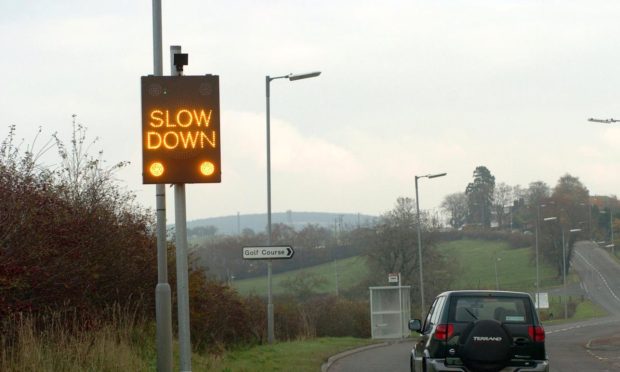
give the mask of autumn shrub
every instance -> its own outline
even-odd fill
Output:
[[[274,329],[275,337],[280,340],[292,340],[302,338],[310,338],[316,335],[314,324],[308,317],[308,312],[304,305],[304,303],[291,296],[280,296],[275,300],[274,311]]]
[[[316,336],[321,337],[344,337],[346,336],[364,338],[370,337],[370,316],[369,305],[367,301],[354,301],[335,296],[329,296],[327,297],[317,298],[310,302],[307,307],[316,313],[314,315],[316,330]]]
[[[219,282],[207,279],[202,270],[191,270],[189,280],[190,311],[191,325],[191,335],[193,347],[198,350],[207,350],[212,353],[216,353],[233,346],[257,342],[254,328],[250,327],[250,319],[249,314],[253,309],[248,309],[247,304],[233,288]]]
[[[266,321],[267,314],[265,302],[263,299],[255,295],[252,295],[244,298],[244,304],[247,311],[247,323],[245,326],[251,334],[254,340],[260,344],[264,343],[267,337],[266,331],[267,325],[267,319]]]
[[[153,287],[156,280],[156,253],[151,214],[137,205],[132,194],[121,188],[114,180],[114,171],[123,164],[105,168],[100,158],[93,158],[88,155],[84,128],[76,126],[68,148],[58,139],[56,143],[60,158],[59,166],[43,167],[37,163],[37,155],[16,145],[14,139],[14,128],[0,146],[0,226],[0,318],[21,312],[40,314],[53,311],[73,311],[85,320],[109,304],[127,305],[142,297],[141,305],[152,309],[154,301]]]
[[[331,295],[326,296],[322,295],[303,299],[291,296],[279,297],[275,306],[275,330],[276,338],[280,340],[292,340],[301,338],[324,337],[356,337],[365,338],[370,336],[370,319],[368,302],[353,300]]]

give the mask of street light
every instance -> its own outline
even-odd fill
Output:
[[[426,178],[430,179],[440,177],[447,175],[447,173],[439,173],[437,174],[429,174],[422,176],[415,176],[416,207],[417,221],[418,254],[419,264],[420,284],[421,306],[421,312],[422,316],[421,319],[424,319],[425,306],[424,293],[423,274],[422,253],[421,230],[421,224],[419,207],[418,184],[418,179],[422,178]]]
[[[588,121],[593,122],[603,123],[608,124],[618,122],[620,122],[620,120],[615,119],[611,118],[609,119],[605,119],[589,118]]]
[[[566,247],[564,235],[565,235],[563,226],[561,227],[562,231],[562,249],[563,255],[562,260],[563,276],[564,298],[564,319],[567,319],[568,307],[567,305],[568,299],[566,283]],[[569,229],[569,233],[580,232],[583,231],[578,228]]]
[[[498,271],[498,262],[501,261],[501,258],[497,257],[497,252],[494,260],[495,274],[496,290],[499,290],[499,286]]]
[[[539,282],[540,284],[539,277],[539,240],[540,218],[540,208],[543,208],[547,206],[547,204],[537,204],[537,216],[535,234],[535,246],[536,268],[536,281],[535,285],[536,289],[536,303],[539,307]],[[552,217],[550,218],[554,219],[557,217]],[[546,218],[545,221],[549,221]]]
[[[562,236],[562,266],[563,286],[564,308],[564,319],[567,319],[567,312],[568,314],[567,306],[568,294],[567,296],[566,275],[566,253],[565,232],[564,227],[560,225]],[[544,221],[549,221],[558,220],[558,217],[549,217],[544,219]],[[581,232],[581,229],[570,229],[569,231],[570,233],[577,232]]]
[[[320,76],[321,72],[315,71],[317,72],[313,72],[298,74],[291,74],[273,77],[266,76],[266,136],[267,170],[267,216],[268,220],[267,227],[268,245],[272,246],[272,232],[271,209],[271,165],[270,142],[270,84],[272,80],[288,78],[290,82],[293,81]],[[274,320],[273,313],[272,290],[272,261],[268,260],[268,304],[267,308],[268,338],[269,344],[272,344],[274,340]]]
[[[610,243],[612,244],[607,245],[606,248],[611,248],[612,250],[612,255],[615,256],[614,234],[613,227],[613,215],[612,210],[610,205],[609,212],[605,210],[598,212],[602,214],[609,213],[610,217]]]
[[[591,241],[593,240],[592,235],[592,223],[591,219],[592,213],[592,208],[590,200],[589,201],[590,198],[588,196],[588,203],[578,203],[581,205],[587,208],[588,208],[588,230],[589,240]]]

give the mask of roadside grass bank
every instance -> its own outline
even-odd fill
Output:
[[[452,287],[456,289],[496,289],[496,285],[501,290],[509,290],[529,292],[535,292],[536,269],[532,259],[531,248],[511,248],[508,243],[500,241],[472,240],[457,240],[443,243],[438,246],[441,253],[459,263],[459,273]],[[541,260],[539,266],[540,288],[561,285],[561,280],[557,276],[555,269]]]
[[[11,321],[3,320],[3,333],[0,337],[0,370],[4,372],[39,371],[44,372],[67,371],[90,371],[95,372],[132,371],[143,372],[156,370],[156,345],[155,324],[128,314],[124,314],[109,322],[97,324],[74,324],[81,329],[70,331],[59,322],[53,320],[42,329],[37,324],[37,319],[27,316]],[[217,372],[284,371],[317,371],[330,356],[351,349],[375,343],[373,340],[349,337],[326,337],[285,342],[279,342],[272,345],[259,345],[242,347],[232,350],[220,350],[215,354],[193,352],[192,365],[194,371]],[[173,369],[178,371],[178,342],[174,341]]]
[[[143,318],[130,313],[118,313],[113,316],[112,320],[104,322],[95,319],[85,323],[77,321],[68,323],[61,316],[42,319],[25,315],[18,318],[4,319],[2,323],[2,334],[0,338],[0,370],[5,372],[38,371],[49,372],[58,371],[151,371],[156,369],[155,336],[155,325],[146,322]]]
[[[587,320],[594,318],[603,317],[609,314],[606,311],[596,304],[591,301],[586,299],[572,298],[569,302],[569,318],[564,320],[564,306],[559,296],[552,296],[550,299],[550,309],[541,309],[539,310],[543,325],[548,326]],[[554,314],[551,317],[550,314]]]
[[[320,370],[321,366],[331,356],[355,348],[368,345],[377,342],[370,339],[363,339],[347,337],[338,338],[328,337],[287,342],[279,342],[272,345],[260,345],[238,350],[226,352],[221,357],[210,357],[209,369],[205,371],[224,372],[284,371],[315,372]]]

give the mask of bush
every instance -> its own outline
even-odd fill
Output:
[[[211,353],[217,353],[234,345],[256,342],[254,330],[250,325],[250,310],[235,290],[228,286],[212,280],[207,280],[202,270],[193,270],[190,274],[189,292],[190,298],[191,337],[194,349],[203,351],[208,348]]]
[[[370,316],[368,302],[349,300],[341,297],[331,296],[318,296],[302,301],[296,301],[293,297],[281,298],[277,301],[275,314],[276,322],[276,338],[283,340],[291,340],[299,338],[320,337],[343,337],[347,336],[365,338],[370,337]]]
[[[154,308],[153,287],[156,280],[156,255],[154,238],[151,232],[152,219],[150,214],[135,204],[133,195],[125,191],[114,181],[113,174],[119,165],[103,169],[99,160],[91,158],[84,152],[84,128],[77,127],[69,151],[58,141],[61,165],[53,171],[36,165],[36,156],[27,151],[23,152],[13,144],[14,135],[13,128],[0,147],[0,221],[0,285],[3,290],[0,296],[0,318],[19,312],[46,313],[50,308],[59,311],[74,310],[86,318],[106,305],[115,303],[123,306],[144,295],[143,306]]]
[[[333,296],[315,299],[309,305],[310,309],[315,309],[316,313],[316,335],[319,337],[343,337],[348,336],[352,337],[365,338],[370,337],[370,314],[368,302],[362,301],[353,301]]]

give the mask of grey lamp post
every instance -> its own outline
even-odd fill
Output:
[[[416,204],[417,226],[418,253],[419,267],[420,284],[421,306],[421,312],[422,316],[421,319],[424,319],[425,306],[424,291],[423,275],[422,252],[421,229],[421,224],[419,206],[418,183],[418,179],[423,178],[428,178],[430,179],[444,176],[448,173],[439,173],[437,174],[430,174],[422,176],[415,176],[415,182]]]
[[[612,252],[612,254],[615,256],[614,234],[613,227],[613,213],[610,205],[609,211],[605,210],[598,212],[602,214],[609,213],[610,217],[610,244],[605,246],[607,248],[611,248]]]
[[[267,226],[267,230],[268,245],[272,246],[272,233],[271,210],[271,166],[270,143],[270,82],[273,80],[286,78],[292,81],[316,77],[322,73],[317,71],[300,74],[291,74],[273,77],[266,76],[266,136],[267,170],[267,217],[268,221]],[[272,344],[274,340],[273,302],[272,301],[272,261],[268,260],[268,307],[267,305],[268,340],[269,344]]]
[[[495,276],[496,291],[497,290],[499,290],[499,286],[498,269],[498,262],[501,261],[501,258],[497,257],[497,252],[494,260]]]
[[[535,250],[536,272],[536,281],[535,285],[536,289],[536,303],[539,307],[539,288],[540,284],[539,267],[539,243],[540,217],[540,209],[546,207],[548,204],[537,204],[537,216],[535,234]],[[555,219],[555,216],[550,218]],[[547,219],[544,220],[547,221]]]
[[[557,217],[548,217],[543,219],[544,222],[553,221],[557,220]],[[539,284],[538,283],[538,259],[537,262],[537,288]],[[537,295],[537,306],[540,306],[538,294]],[[538,239],[536,240],[537,246],[537,253],[538,251]],[[541,206],[543,206],[542,204]]]
[[[563,282],[564,298],[565,296],[564,303],[564,319],[567,319],[568,307],[567,305],[568,299],[566,281],[566,252],[567,248],[565,242],[565,236],[564,229],[562,226],[562,246],[563,258],[562,256],[563,262]],[[582,230],[578,228],[573,229],[569,229],[569,233],[581,232]]]

